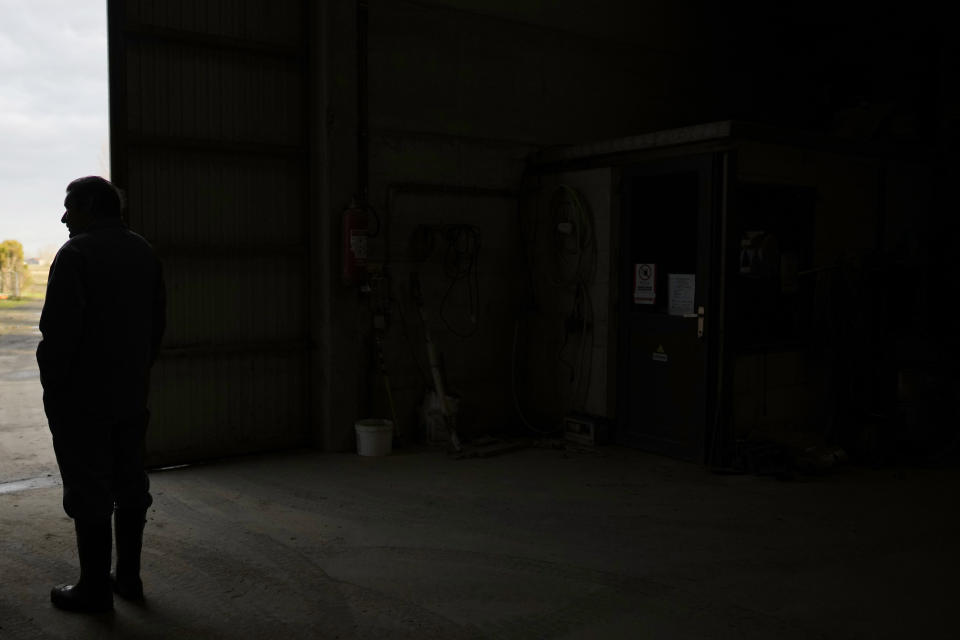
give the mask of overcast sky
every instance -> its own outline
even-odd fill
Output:
[[[38,255],[48,249],[58,247],[68,236],[60,221],[65,187],[70,180],[85,175],[108,175],[108,92],[105,0],[0,0],[0,240],[13,239],[23,242],[26,257]]]

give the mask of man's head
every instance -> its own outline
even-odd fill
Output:
[[[98,220],[120,217],[123,206],[122,194],[113,184],[101,177],[95,176],[88,176],[72,181],[67,187],[64,203],[65,211],[61,219],[62,223],[66,224],[71,236],[83,231],[92,223]]]

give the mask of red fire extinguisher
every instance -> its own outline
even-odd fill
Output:
[[[366,271],[367,253],[367,243],[369,235],[368,220],[368,214],[365,208],[359,207],[354,199],[349,206],[343,213],[342,220],[343,235],[342,248],[342,281],[348,285],[356,285],[361,283]]]

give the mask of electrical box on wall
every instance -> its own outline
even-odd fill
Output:
[[[567,441],[588,446],[607,444],[609,440],[609,429],[608,422],[605,418],[578,413],[574,413],[564,417],[564,437]]]

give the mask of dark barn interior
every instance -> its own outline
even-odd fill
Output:
[[[960,521],[946,499],[959,487],[958,338],[951,325],[960,228],[949,196],[958,164],[951,150],[960,132],[957,43],[943,19],[916,6],[896,14],[828,4],[737,6],[695,1],[574,0],[109,0],[112,180],[128,194],[127,223],[152,243],[165,264],[169,326],[152,379],[148,455],[155,498],[143,544],[147,606],[90,619],[52,611],[44,589],[75,565],[55,472],[0,485],[0,638],[161,637],[209,638],[952,638]],[[387,421],[389,455],[358,455],[359,428]]]

